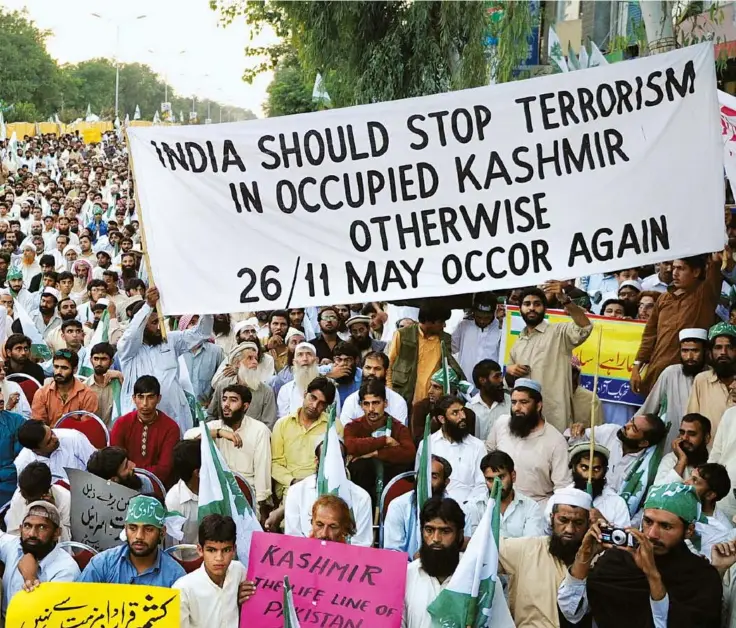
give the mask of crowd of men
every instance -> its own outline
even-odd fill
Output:
[[[434,624],[427,608],[449,582],[483,516],[495,481],[501,482],[499,576],[515,625],[527,628],[651,626],[732,626],[736,549],[734,479],[736,475],[736,307],[723,298],[736,278],[731,250],[600,275],[472,295],[467,309],[446,307],[446,301],[338,304],[315,308],[159,318],[157,288],[149,283],[127,150],[121,138],[109,132],[99,144],[85,145],[78,135],[28,137],[0,143],[0,502],[4,504],[0,553],[3,564],[2,623],[14,594],[49,581],[143,584],[180,589],[183,626],[238,626],[239,607],[259,592],[236,557],[236,522],[220,515],[199,516],[202,421],[229,468],[248,482],[256,515],[268,533],[310,537],[406,553],[408,571],[402,627],[428,628]],[[137,491],[126,512],[124,543],[94,556],[83,570],[59,543],[71,539],[69,469],[84,470]],[[602,400],[585,386],[574,350],[591,337],[601,320],[592,316],[645,321],[641,344],[630,370],[630,389],[641,398],[632,404]],[[335,495],[319,496],[316,472],[332,410],[349,479],[350,505]],[[431,448],[431,495],[416,518],[417,490],[410,488],[381,510],[381,496],[393,479],[418,469],[425,445]],[[203,564],[190,574],[165,550],[168,512],[184,515],[183,543],[196,545]],[[57,425],[69,412],[94,413],[109,430],[109,446],[96,448],[82,432]],[[505,364],[501,351],[507,304],[518,306],[524,323]],[[568,322],[551,324],[544,317],[550,308],[563,311]],[[725,230],[734,236],[736,223],[727,212]]]

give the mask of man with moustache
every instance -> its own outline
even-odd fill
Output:
[[[126,487],[144,494],[153,494],[152,484],[147,477],[139,476],[135,473],[135,463],[128,458],[128,454],[124,448],[115,446],[108,446],[93,453],[87,464],[87,471],[103,479]]]
[[[448,495],[462,506],[482,497],[486,490],[485,480],[480,469],[480,464],[486,452],[483,442],[471,434],[462,401],[450,394],[439,399],[436,406],[436,417],[441,426],[439,430],[433,433],[430,438],[432,453],[446,459],[452,467],[452,472],[447,490]],[[419,443],[414,468],[419,469],[423,442]]]
[[[375,508],[386,485],[398,474],[410,470],[416,451],[408,428],[386,413],[386,388],[383,382],[372,377],[361,386],[359,393],[360,404],[364,413],[363,417],[349,423],[344,430],[344,439],[346,451],[353,459],[348,468],[352,480],[370,495]]]
[[[644,506],[641,530],[630,528],[626,530],[638,543],[637,547],[604,545],[601,541],[601,532],[598,524],[590,527],[559,590],[558,601],[561,614],[573,625],[581,625],[590,616],[598,628],[620,628],[624,626],[666,626],[670,628],[721,628],[722,584],[718,571],[705,560],[690,551],[684,541],[693,537],[700,507],[695,489],[680,482],[652,487],[648,494]]]
[[[464,373],[468,374],[472,373],[475,367],[484,357],[496,361],[499,357],[499,352],[502,335],[502,318],[497,317],[497,297],[491,293],[480,293],[475,295],[473,301],[472,318],[460,321],[452,334],[452,352],[458,355],[458,361]]]
[[[590,524],[591,498],[586,492],[570,487],[556,490],[550,500],[552,504],[550,518],[551,536],[544,536],[501,539],[499,551],[499,565],[509,577],[509,592],[508,596],[510,611],[518,628],[534,628],[543,626],[567,628],[570,624],[561,622],[558,610],[558,588],[565,578],[568,567],[572,565]]]
[[[319,375],[319,368],[317,364],[317,357],[315,348],[311,343],[301,342],[296,346],[291,367],[292,379],[280,387],[277,400],[277,416],[280,418],[297,411],[301,407],[308,384]]]
[[[0,558],[5,567],[2,583],[2,623],[5,623],[8,606],[14,596],[24,588],[24,581],[29,578],[36,586],[41,582],[74,582],[80,575],[79,567],[69,553],[57,546],[62,530],[60,513],[54,505],[45,501],[34,501],[27,505],[20,529],[20,537],[9,534],[0,535]],[[25,567],[21,570],[19,564],[25,556],[34,558],[35,568],[30,576]]]
[[[238,384],[231,384],[221,390],[221,418],[207,422],[211,436],[230,469],[242,474],[256,490],[256,500],[263,510],[270,497],[271,491],[271,445],[269,428],[262,422],[250,416],[252,393],[248,387]],[[197,440],[201,438],[201,428],[191,428],[183,438]]]
[[[330,306],[321,309],[318,315],[318,322],[321,333],[317,337],[310,341],[315,347],[318,359],[321,365],[324,361],[332,361],[333,357],[333,350],[341,340],[338,336],[339,318],[337,311],[334,307]]]
[[[420,526],[422,537],[418,558],[408,565],[402,623],[402,628],[430,628],[434,625],[427,609],[449,582],[459,563],[461,551],[464,543],[465,513],[454,499],[434,496],[425,502],[420,514]]]
[[[277,412],[273,389],[261,381],[259,362],[262,352],[261,346],[251,342],[243,342],[235,347],[228,357],[228,363],[236,369],[235,376],[224,375],[218,379],[207,412],[209,420],[222,418],[222,397],[225,388],[235,384],[248,387],[252,396],[248,412],[250,417],[265,424],[270,429],[275,425]]]
[[[370,333],[370,316],[354,315],[349,318],[346,323],[347,329],[350,335],[350,342],[357,348],[360,353],[360,361],[361,365],[366,355],[372,352],[383,352],[386,348],[386,342],[379,340],[373,339]]]
[[[549,425],[562,432],[567,428],[572,412],[571,400],[573,392],[572,375],[569,365],[573,349],[583,343],[591,334],[592,324],[585,310],[573,302],[565,292],[560,282],[548,282],[544,287],[546,291],[555,294],[571,318],[571,322],[551,325],[545,320],[547,303],[544,290],[537,288],[527,288],[522,293],[520,312],[526,326],[520,333],[510,353],[510,363],[507,367],[506,378],[510,386],[518,378],[530,378],[539,382],[545,391],[546,418]]]
[[[652,388],[638,414],[656,413],[660,411],[663,402],[666,398],[666,411],[668,421],[672,424],[667,437],[665,447],[669,448],[677,436],[681,418],[685,413],[695,377],[707,368],[707,353],[708,333],[706,329],[684,329],[679,332],[680,354],[680,364],[673,364],[664,369]]]
[[[213,318],[213,329],[215,344],[221,347],[226,355],[229,353],[236,344],[235,335],[232,327],[230,314],[216,314]]]
[[[567,444],[563,435],[546,421],[543,415],[542,387],[540,383],[532,379],[518,378],[511,396],[511,414],[500,417],[491,429],[485,444],[489,451],[499,449],[509,454],[514,461],[516,473],[516,486],[523,493],[544,506],[554,490],[568,486],[572,478],[568,465]]]
[[[655,479],[655,485],[676,482],[683,482],[689,479],[694,469],[708,460],[709,453],[708,448],[711,441],[711,422],[701,414],[691,413],[684,416],[679,427],[679,435],[672,443],[672,451],[664,456],[659,465]]]
[[[374,377],[385,384],[389,362],[388,357],[384,352],[376,351],[366,354],[363,359],[362,376],[363,383]],[[405,425],[407,424],[407,415],[408,411],[406,402],[401,395],[386,387],[387,405],[386,411],[396,420]],[[359,390],[347,397],[341,408],[340,419],[343,426],[364,415],[359,400]]]
[[[510,413],[511,408],[510,395],[504,388],[502,367],[495,361],[490,359],[483,359],[476,364],[472,371],[473,382],[478,392],[465,407],[474,412],[476,418],[475,423],[475,437],[485,441],[493,425],[500,416]]]
[[[714,545],[727,542],[736,538],[736,531],[732,522],[728,517],[717,505],[723,498],[731,492],[731,484],[728,472],[724,466],[716,463],[705,463],[694,469],[691,476],[685,483],[693,487],[701,505],[701,519],[695,523],[696,536],[689,542],[690,548],[708,560],[711,560],[711,553]]]
[[[724,412],[732,404],[729,394],[729,386],[734,380],[736,373],[736,327],[724,322],[720,322],[709,329],[708,338],[710,346],[710,363],[713,370],[703,372],[695,377],[687,406],[687,413],[699,413],[707,417],[711,423],[713,435],[717,434],[718,426]]]
[[[334,347],[333,354],[333,365],[332,370],[325,375],[334,381],[336,386],[337,396],[338,412],[349,395],[359,390],[362,379],[362,370],[358,366],[360,355],[356,347],[352,344],[348,342],[340,342]]]
[[[143,375],[155,373],[160,382],[162,395],[159,407],[161,411],[171,417],[179,426],[182,433],[193,426],[193,420],[188,402],[179,379],[178,357],[209,338],[212,332],[213,319],[211,315],[203,315],[195,328],[184,331],[168,332],[166,341],[162,338],[156,307],[159,297],[159,291],[154,285],[146,290],[146,302],[135,303],[131,310],[133,317],[117,345],[117,355],[124,378],[121,396],[122,414],[133,411],[133,389],[136,382]]]

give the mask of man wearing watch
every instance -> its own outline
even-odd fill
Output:
[[[545,392],[545,420],[561,432],[568,428],[572,413],[572,373],[569,367],[573,349],[583,343],[589,336],[592,330],[592,323],[583,308],[574,303],[559,281],[549,281],[541,287],[526,288],[521,295],[520,313],[526,325],[510,352],[510,362],[506,368],[506,381],[512,387],[518,377],[530,378],[539,382]],[[553,294],[571,318],[571,322],[551,325],[545,320],[547,301],[545,294]]]

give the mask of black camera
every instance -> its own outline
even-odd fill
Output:
[[[638,540],[631,534],[620,528],[606,527],[601,528],[601,543],[622,547],[638,547]]]

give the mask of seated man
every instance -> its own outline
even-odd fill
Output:
[[[6,531],[10,534],[19,536],[27,505],[32,502],[45,501],[55,506],[59,512],[61,525],[59,541],[71,541],[70,511],[71,503],[70,491],[62,486],[53,484],[49,467],[44,462],[31,462],[18,477],[18,488],[10,501],[10,506],[5,516]]]
[[[0,535],[0,558],[5,568],[2,580],[2,623],[5,624],[8,605],[14,596],[24,588],[24,582],[29,581],[36,586],[41,582],[75,582],[81,573],[77,564],[69,553],[57,546],[61,533],[62,526],[59,511],[55,506],[45,501],[34,501],[26,506],[21,525],[20,536],[6,534]],[[22,568],[18,565],[25,556],[34,558]]]
[[[655,479],[654,484],[662,484],[674,482],[683,482],[689,479],[694,469],[708,461],[709,451],[708,447],[711,441],[711,422],[707,417],[696,413],[690,413],[682,417],[679,428],[679,436],[672,441],[672,451],[665,455],[660,462]]]
[[[111,445],[121,447],[128,453],[128,457],[135,465],[156,475],[167,488],[173,484],[173,448],[180,438],[180,429],[176,421],[157,409],[162,397],[159,381],[151,375],[143,375],[134,383],[133,400],[136,410],[120,417],[114,424],[110,438]]]
[[[316,350],[312,344],[305,342],[301,342],[294,348],[293,362],[291,366],[292,379],[281,386],[277,398],[277,413],[279,418],[296,412],[301,406],[307,386],[313,379],[319,375],[319,369],[317,362]]]
[[[619,628],[623,626],[668,626],[672,628],[700,626],[718,628],[721,624],[722,583],[718,572],[706,561],[689,551],[685,541],[693,536],[699,508],[697,496],[693,488],[679,483],[652,486],[644,503],[642,530],[631,528],[626,530],[638,543],[638,547],[602,545],[599,525],[591,526],[560,588],[558,598],[560,611],[570,623],[580,622],[587,615],[591,616],[599,628]],[[598,560],[592,561],[600,553]]]
[[[311,518],[312,524],[309,536],[315,539],[347,544],[348,539],[354,537],[356,533],[355,525],[349,507],[341,498],[335,495],[328,494],[320,497],[313,503]]]
[[[179,480],[167,493],[165,501],[167,510],[178,512],[186,518],[183,528],[183,537],[181,542],[185,544],[197,544],[200,528],[198,520],[198,498],[200,479],[201,457],[201,446],[199,441],[193,440],[186,440],[177,442],[173,449],[174,471]]]
[[[465,515],[457,502],[450,498],[433,497],[425,502],[420,514],[420,524],[422,535],[419,557],[408,565],[402,622],[402,628],[427,628],[434,625],[427,609],[449,582],[459,563],[464,541]]]
[[[135,496],[128,504],[125,521],[126,543],[97,554],[90,561],[77,581],[81,582],[131,584],[170,587],[180,578],[185,575],[185,571],[175,559],[164,553],[160,546],[166,533],[165,519],[166,515],[164,506],[154,497],[146,496]]]
[[[135,472],[135,465],[129,458],[125,449],[115,446],[109,446],[94,452],[87,463],[87,471],[101,478],[121,485],[144,494],[153,494],[153,487],[150,479],[144,476],[138,476]]]
[[[389,504],[383,524],[384,530],[383,548],[406,552],[411,560],[419,547],[421,540],[417,518],[416,497],[415,489],[393,499]],[[432,455],[431,483],[432,497],[447,498],[446,488],[449,483],[452,472],[452,468],[449,462],[440,456]],[[468,539],[471,535],[470,522],[466,516],[464,534]]]
[[[723,465],[716,463],[705,463],[693,470],[691,476],[685,484],[693,486],[701,505],[701,519],[695,523],[695,530],[696,534],[692,540],[686,541],[691,549],[710,561],[713,545],[728,542],[736,537],[736,531],[732,523],[724,513],[717,508],[717,503],[730,493],[731,483],[726,469]]]
[[[97,412],[98,404],[96,395],[91,389],[76,378],[75,373],[79,364],[79,356],[73,351],[69,349],[63,349],[54,353],[53,364],[53,380],[38,390],[33,398],[32,411],[34,419],[41,420],[53,428],[63,415],[69,412],[81,410],[93,413]],[[65,321],[63,325],[70,327],[76,325],[82,327],[77,321]]]
[[[379,380],[372,378],[360,387],[359,396],[364,415],[361,419],[349,422],[344,431],[346,451],[353,459],[349,466],[350,474],[354,481],[371,495],[372,502],[375,507],[385,486],[397,475],[411,469],[416,451],[408,428],[386,413],[386,391],[385,384]]]
[[[484,476],[489,493],[473,503],[470,509],[470,518],[471,534],[475,532],[486,510],[488,501],[495,479],[498,478],[502,486],[500,510],[500,536],[508,538],[543,536],[545,532],[543,513],[537,502],[515,489],[514,484],[516,477],[513,459],[503,451],[495,450],[485,455],[481,461],[480,468]]]
[[[51,471],[53,482],[61,480],[68,484],[69,480],[65,468],[70,468],[86,470],[89,459],[96,450],[91,444],[85,435],[78,431],[70,429],[52,429],[42,421],[34,420],[27,420],[18,431],[18,441],[24,448],[15,459],[16,469],[19,475],[30,462],[39,461],[48,465]]]
[[[173,584],[173,588],[180,591],[180,628],[232,627],[238,626],[240,617],[238,601],[239,587],[246,579],[246,568],[236,560],[236,526],[232,517],[216,514],[211,514],[204,517],[198,528],[196,540],[198,554],[203,560],[202,565],[194,571],[182,577]],[[185,445],[186,441],[179,444]]]
[[[312,528],[311,516],[313,506],[318,497],[317,488],[317,476],[314,474],[292,485],[287,494],[284,507],[285,531],[286,535],[308,537]],[[351,507],[355,522],[356,531],[351,540],[351,544],[369,547],[373,545],[373,519],[370,495],[361,487],[349,480],[349,489],[351,501]],[[315,447],[315,468],[318,467],[323,441]],[[341,442],[341,450],[345,459],[346,454],[344,446]],[[273,523],[270,527],[275,527]]]
[[[317,377],[308,386],[302,407],[295,413],[279,419],[275,424],[271,438],[272,460],[272,469],[271,474],[275,483],[275,491],[277,499],[281,499],[289,486],[316,472],[314,460],[314,442],[325,435],[328,423],[328,417],[325,411],[335,400],[335,387],[326,377]],[[340,423],[336,421],[336,430],[341,434],[343,429]]]

